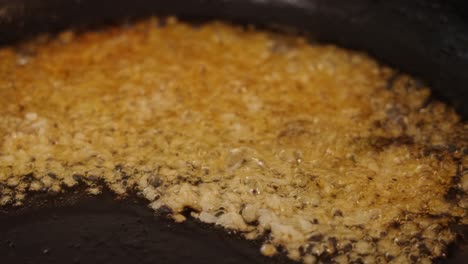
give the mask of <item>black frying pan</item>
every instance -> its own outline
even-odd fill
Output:
[[[177,15],[182,18],[193,21],[219,19],[283,30],[292,28],[309,34],[318,41],[331,42],[349,48],[366,51],[381,61],[419,78],[433,88],[434,96],[454,106],[464,119],[468,118],[468,41],[468,3],[463,0],[456,1],[412,0],[228,0],[100,0],[0,0],[0,45],[8,45],[43,32],[55,32],[69,27],[88,28],[151,15]],[[0,263],[251,263],[290,263],[284,256],[271,259],[259,255],[259,241],[246,241],[235,235],[191,220],[183,224],[176,224],[164,217],[164,211],[158,217],[136,197],[116,201],[109,193],[96,197],[88,196],[79,191],[79,186],[77,190],[51,197],[43,194],[31,195],[27,206],[21,209],[3,208],[0,212]],[[440,262],[447,263],[468,263],[466,241],[462,238],[468,234],[461,227],[459,243],[450,250],[448,259]]]

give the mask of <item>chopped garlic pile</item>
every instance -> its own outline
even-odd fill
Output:
[[[335,261],[339,263],[357,262],[366,263],[428,263],[444,254],[445,247],[456,238],[449,226],[455,223],[468,224],[466,213],[468,208],[467,139],[468,125],[461,123],[452,109],[438,102],[426,102],[430,92],[409,77],[382,66],[365,55],[329,45],[309,44],[302,38],[244,29],[220,23],[210,23],[197,28],[169,19],[164,27],[158,26],[158,19],[153,19],[133,25],[76,35],[66,32],[51,40],[40,39],[0,50],[0,204],[20,205],[28,191],[61,192],[63,187],[85,182],[92,193],[99,193],[102,181],[119,195],[135,189],[147,198],[152,209],[171,208],[175,221],[184,221],[183,208],[191,208],[194,218],[241,232],[248,239],[265,238],[261,251],[265,255],[277,254],[279,247],[285,248],[289,258],[307,263]]]

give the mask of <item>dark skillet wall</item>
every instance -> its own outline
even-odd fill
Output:
[[[0,45],[8,44],[36,33],[45,31],[54,32],[70,26],[85,26],[102,24],[122,18],[141,17],[153,14],[177,14],[182,17],[207,19],[214,18],[265,25],[280,24],[298,28],[311,33],[317,40],[335,43],[350,48],[366,51],[383,62],[422,79],[432,87],[437,97],[452,104],[464,118],[468,119],[468,67],[468,14],[467,1],[459,0],[436,1],[431,0],[251,0],[63,0],[0,0]]]

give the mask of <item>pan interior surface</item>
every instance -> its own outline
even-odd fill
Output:
[[[228,234],[222,230],[191,220],[181,224],[177,224],[163,213],[156,215],[145,204],[141,199],[134,196],[123,199],[115,200],[115,195],[108,190],[97,196],[85,194],[83,186],[61,194],[52,196],[39,193],[32,196],[27,206],[0,212],[0,260],[5,263],[133,263],[181,263],[189,260],[193,263],[293,263],[285,257],[265,258],[258,250],[258,242],[247,241],[234,234]]]
[[[181,263],[188,260],[192,263],[224,263],[228,264],[255,263],[290,264],[295,263],[283,256],[268,258],[261,255],[258,249],[261,241],[251,242],[233,234],[227,234],[225,230],[217,229],[189,218],[186,222],[177,224],[164,213],[157,215],[146,206],[146,202],[135,196],[116,200],[114,194],[107,189],[99,196],[86,194],[83,188],[76,188],[65,193],[53,196],[40,194],[30,196],[29,206],[19,209],[11,208],[0,212],[0,252],[2,261],[13,264],[36,263],[97,263],[135,263]],[[466,246],[456,245],[449,253],[450,258],[438,263],[457,264],[464,264],[468,258]]]

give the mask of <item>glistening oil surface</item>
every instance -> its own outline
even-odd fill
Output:
[[[455,223],[466,224],[467,190],[466,158],[467,130],[453,110],[438,102],[428,101],[429,91],[407,76],[397,73],[362,54],[327,45],[310,44],[299,37],[289,37],[217,23],[194,28],[170,19],[163,28],[155,19],[135,25],[76,35],[66,31],[53,41],[42,39],[0,51],[1,121],[0,178],[3,204],[21,205],[27,191],[43,190],[57,192],[80,181],[90,184],[89,193],[100,193],[97,182],[104,181],[117,195],[137,190],[147,199],[153,209],[170,208],[175,221],[182,222],[188,217],[180,213],[188,207],[194,210],[190,216],[204,222],[239,231],[247,239],[264,238],[262,253],[273,256],[279,248],[286,248],[289,258],[309,263],[326,258],[339,262],[360,261],[428,262],[444,254],[446,246],[456,238],[450,227]]]

